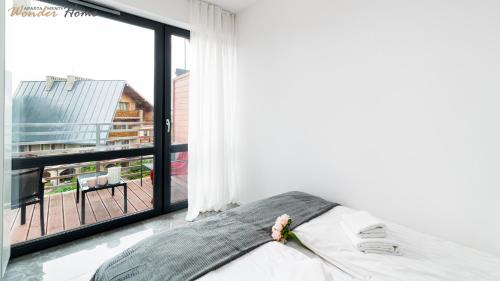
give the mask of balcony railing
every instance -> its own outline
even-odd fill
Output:
[[[152,147],[153,143],[154,126],[153,122],[114,122],[110,123],[21,123],[13,124],[13,130],[12,134],[13,144],[13,158],[17,158],[52,155],[113,150]]]
[[[138,119],[143,117],[143,112],[140,110],[118,110],[115,115],[115,119]]]
[[[137,157],[100,161],[81,163],[60,165],[45,167],[43,179],[45,180],[45,192],[48,193],[60,191],[65,189],[70,190],[76,188],[76,178],[79,176],[89,174],[93,174],[97,172],[104,171],[111,166],[117,166],[121,167],[121,177],[126,180],[131,180],[140,179],[142,186],[142,178],[149,176],[150,171],[144,167],[145,164],[152,164],[153,160],[153,156],[146,156],[142,157]]]

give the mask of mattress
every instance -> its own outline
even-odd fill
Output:
[[[340,219],[342,215],[356,210],[340,206],[296,228],[295,231],[302,241],[306,245],[315,252],[314,254],[293,242],[289,242],[285,245],[277,242],[270,242],[218,269],[207,274],[198,280],[206,281],[245,280],[314,280],[318,281],[329,280],[342,281],[365,280],[379,280],[430,281],[434,280],[467,281],[500,281],[500,259],[491,255],[416,231],[394,223],[388,222],[389,236],[395,239],[403,246],[403,256],[394,256],[375,254],[365,254],[358,251],[354,248],[340,226]]]
[[[96,281],[114,281],[118,280],[143,281],[161,281],[165,280],[176,281],[194,280],[240,257],[273,240],[269,233],[277,217],[286,213],[294,218],[291,228],[315,218],[338,205],[315,196],[301,192],[293,191],[257,201],[226,211],[184,227],[156,234],[140,242],[107,261],[98,268],[91,280]],[[307,263],[303,265],[311,269],[321,267],[316,263]]]

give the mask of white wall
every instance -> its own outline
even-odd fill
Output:
[[[421,0],[309,0],[265,0],[238,14],[239,72],[244,137],[242,147],[244,188],[247,192],[244,200],[251,200],[294,189],[306,191],[346,205],[368,210],[381,217],[439,236],[500,255],[500,110],[500,2],[493,0]]]

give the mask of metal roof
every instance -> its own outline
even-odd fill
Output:
[[[126,86],[126,82],[122,80],[77,80],[69,92],[66,87],[67,81],[54,81],[49,91],[46,91],[46,81],[21,81],[13,97],[12,120],[14,124],[13,133],[13,142],[47,142],[71,144],[90,144],[95,143],[96,133],[88,132],[97,130],[95,125],[87,125],[83,126],[73,125],[58,126],[54,125],[43,125],[31,127],[15,126],[19,123],[77,123],[81,124],[96,123],[112,123],[123,91]],[[102,132],[101,139],[105,139],[107,134]],[[103,126],[105,130],[111,127]],[[38,135],[34,132],[43,132]],[[55,132],[47,135],[46,132]]]

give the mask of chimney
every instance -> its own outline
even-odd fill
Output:
[[[66,79],[64,78],[53,76],[46,76],[46,83],[45,88],[44,90],[48,92],[49,91],[51,90],[54,83],[54,82],[59,81],[66,81]]]
[[[71,91],[73,88],[76,81],[85,80],[90,80],[85,78],[72,75],[68,75],[66,80],[67,80],[66,86],[66,90],[69,91]]]

